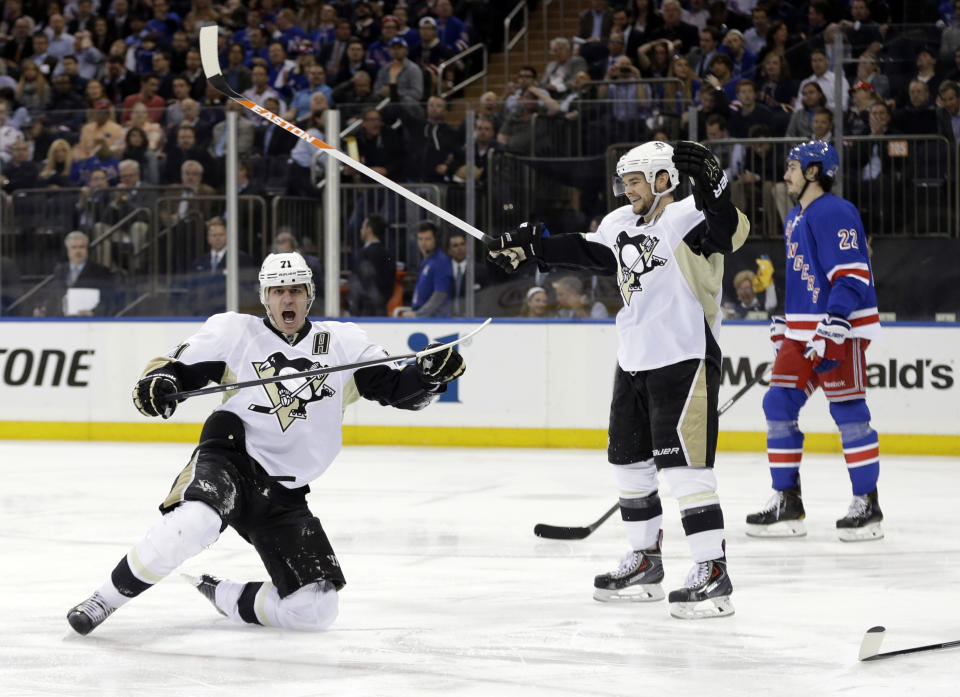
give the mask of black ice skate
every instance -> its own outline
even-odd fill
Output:
[[[105,600],[97,591],[92,596],[71,609],[67,615],[67,619],[72,628],[81,635],[86,635],[106,620],[116,609]]]
[[[193,586],[205,597],[210,601],[221,615],[227,616],[225,612],[219,608],[216,603],[216,589],[222,579],[208,574],[203,574],[198,577],[192,576],[184,573],[180,575],[189,583]]]
[[[799,480],[796,487],[783,490],[775,490],[765,508],[756,513],[750,514],[746,517],[747,529],[747,535],[755,537],[779,537],[806,536],[806,529],[804,521],[805,513],[802,501]]]
[[[660,543],[663,537],[660,530],[657,543],[644,550],[632,551],[625,555],[615,571],[595,577],[594,599],[603,602],[644,602],[661,600],[665,596],[660,584],[664,576]]]
[[[883,515],[878,503],[878,492],[876,488],[869,493],[861,496],[854,496],[846,516],[835,521],[840,541],[864,541],[882,539],[884,535],[882,527]]]
[[[717,559],[696,563],[689,573],[683,588],[670,592],[668,599],[671,616],[683,619],[699,619],[725,616],[734,614],[735,610],[730,599],[733,589],[727,570],[726,560],[724,556]]]

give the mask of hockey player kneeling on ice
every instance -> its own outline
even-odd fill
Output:
[[[831,144],[812,140],[791,149],[784,178],[789,192],[800,200],[786,218],[785,317],[773,318],[771,332],[776,358],[763,406],[767,424],[767,446],[774,493],[764,509],[746,517],[748,535],[759,537],[805,536],[806,532],[799,474],[804,436],[798,426],[799,413],[811,393],[821,386],[829,403],[829,410],[839,430],[854,497],[846,515],[835,522],[842,541],[876,540],[883,537],[877,487],[879,472],[878,434],[870,426],[870,412],[866,403],[866,347],[881,334],[877,302],[862,220],[853,204],[829,193],[839,169],[839,156]]]
[[[510,272],[532,258],[542,269],[579,267],[616,276],[624,305],[615,319],[619,338],[618,361],[610,412],[607,454],[620,492],[620,510],[631,549],[614,571],[594,578],[594,597],[601,601],[655,601],[665,597],[660,585],[664,575],[661,553],[662,504],[658,492],[658,470],[663,476],[677,500],[694,564],[682,587],[669,593],[670,614],[683,619],[732,615],[732,584],[727,573],[723,519],[713,467],[717,437],[717,408],[721,355],[717,338],[721,319],[720,296],[724,254],[741,247],[750,229],[747,219],[729,200],[728,181],[710,150],[698,143],[652,141],[631,149],[617,163],[614,193],[627,196],[628,203],[605,216],[595,233],[548,237],[542,225],[526,223],[488,243],[491,259]],[[682,174],[691,178],[694,196],[677,201],[673,195]]]
[[[462,357],[451,348],[401,368],[389,364],[273,383],[236,391],[206,419],[197,447],[160,506],[162,518],[130,549],[95,593],[68,612],[67,621],[79,634],[88,634],[117,609],[162,580],[182,563],[214,543],[229,524],[254,547],[264,564],[270,580],[243,582],[224,581],[207,574],[188,579],[224,615],[234,622],[302,630],[319,630],[328,627],[338,615],[338,592],[346,584],[343,573],[320,522],[307,507],[308,484],[328,468],[341,448],[342,410],[359,396],[402,409],[422,410],[466,370]],[[145,416],[169,418],[177,405],[167,396],[213,383],[237,382],[381,358],[387,353],[354,324],[330,321],[312,322],[306,317],[315,295],[311,271],[302,257],[297,252],[268,255],[259,273],[261,299],[266,309],[266,318],[233,313],[215,314],[194,334],[165,356],[151,362],[132,392],[135,405]]]

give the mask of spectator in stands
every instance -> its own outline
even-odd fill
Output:
[[[387,15],[382,18],[380,34],[376,41],[372,42],[367,49],[367,59],[376,66],[377,71],[392,60],[391,59],[388,46],[391,39],[397,36],[399,24],[397,18],[393,15]]]
[[[91,38],[93,46],[97,48],[103,55],[108,55],[109,49],[111,45],[117,38],[109,22],[105,17],[97,16],[94,20],[91,31]]]
[[[879,27],[870,17],[870,9],[866,0],[853,0],[850,4],[850,18],[842,19],[839,24],[851,49],[851,56],[856,59],[867,50],[878,55],[883,49],[883,37]]]
[[[686,56],[689,63],[694,70],[697,77],[704,78],[709,70],[710,61],[716,53],[719,47],[721,38],[720,31],[716,27],[708,26],[699,30],[699,39],[698,46],[694,47]]]
[[[182,74],[187,80],[190,85],[190,89],[191,97],[198,101],[202,99],[206,90],[206,78],[203,72],[200,51],[196,48],[189,48],[186,54],[186,67]]]
[[[916,79],[909,82],[908,93],[908,104],[903,108],[896,110],[893,117],[893,126],[904,134],[930,135],[937,131],[937,115],[930,98],[930,94],[927,83]]]
[[[130,119],[126,122],[124,138],[130,129],[135,127],[141,129],[147,138],[148,146],[148,150],[156,154],[161,153],[166,141],[166,135],[161,125],[149,119],[149,111],[146,105],[141,102],[136,102],[130,110]]]
[[[886,99],[890,92],[889,78],[880,71],[876,54],[869,52],[861,54],[859,63],[857,65],[857,80],[870,85],[873,91],[882,98]]]
[[[781,178],[783,166],[781,158],[776,157],[771,143],[761,141],[772,137],[772,132],[768,125],[756,124],[748,132],[748,138],[754,141],[747,145],[742,169],[735,180],[731,183],[731,200],[741,211],[746,211],[757,234],[762,229],[768,237],[782,233],[781,220],[788,210],[785,184],[776,182]],[[782,196],[782,207],[778,203],[778,196]],[[758,217],[759,210],[762,205],[763,215]],[[777,187],[783,188],[781,194]]]
[[[74,46],[73,55],[79,77],[84,80],[91,80],[101,72],[104,55],[93,43],[91,31],[81,30],[74,35]],[[66,59],[61,64],[66,70]]]
[[[227,228],[225,220],[220,217],[214,217],[206,222],[206,237],[209,248],[208,253],[195,258],[191,264],[194,273],[225,275],[227,261],[226,257],[227,251]],[[257,266],[256,262],[245,252],[238,250],[239,267],[250,267]],[[224,297],[220,297],[221,305]]]
[[[729,55],[732,61],[732,75],[734,79],[754,77],[757,60],[756,56],[746,48],[743,33],[737,29],[730,29],[723,38],[723,45],[718,50]]]
[[[407,6],[398,3],[393,10],[393,15],[398,19],[398,27],[397,36],[404,39],[411,51],[419,49],[420,37],[417,28],[411,26]]]
[[[268,120],[259,118],[254,122],[255,130],[255,141],[254,148],[256,156],[264,158],[268,162],[286,162],[293,147],[298,139],[282,127]],[[280,108],[278,98],[270,97],[265,102],[264,107],[272,111]]]
[[[79,65],[76,58],[72,55],[68,55],[63,57],[54,72],[55,75],[62,74],[67,75],[70,79],[73,91],[78,94],[84,94],[88,81],[79,74]]]
[[[115,154],[119,154],[124,146],[124,129],[113,119],[113,105],[107,98],[97,100],[93,106],[90,119],[81,129],[79,139],[74,151],[74,158],[80,160],[88,158],[98,149],[100,143],[105,143]]]
[[[811,120],[812,139],[830,143],[833,135],[833,113],[828,109],[824,107],[818,107],[814,109],[812,121]]]
[[[341,114],[341,120],[344,125],[361,118],[365,109],[375,105],[379,100],[372,88],[372,78],[368,72],[361,70],[355,73],[350,80],[338,85],[333,91],[333,100]]]
[[[425,86],[428,92],[436,92],[437,69],[440,65],[454,56],[455,52],[452,48],[441,42],[438,36],[436,20],[430,16],[420,18],[418,25],[420,38],[420,44],[419,48],[411,52],[411,59],[420,66],[426,76],[430,77],[430,87]],[[457,71],[453,66],[446,74],[448,81],[448,86],[453,84],[449,76]]]
[[[732,73],[733,63],[731,58],[726,54],[718,51],[710,61],[708,73],[704,80],[709,83],[715,88],[722,91],[728,103],[736,99],[736,82],[733,78]]]
[[[319,12],[319,18],[316,22],[316,26],[311,29],[310,39],[316,51],[323,45],[334,40],[334,32],[337,21],[337,17],[336,8],[329,4],[325,3],[321,5]]]
[[[285,104],[280,95],[269,83],[269,75],[268,68],[263,64],[255,64],[251,72],[252,86],[242,94],[245,98],[261,106],[266,107],[266,100],[270,98],[276,99],[282,110],[286,110]],[[247,118],[256,123],[261,121],[261,117],[251,112],[247,112]]]
[[[447,104],[442,97],[432,96],[427,99],[425,120],[417,119],[405,119],[408,133],[406,141],[409,146],[408,170],[411,181],[434,182],[442,182],[449,181],[459,144],[456,132],[447,122]]]
[[[649,131],[645,121],[651,114],[648,106],[651,96],[648,85],[635,81],[640,79],[641,73],[630,61],[626,55],[619,57],[617,62],[604,77],[604,83],[599,86],[597,92],[598,99],[608,103],[607,112],[602,119],[595,120],[587,126],[587,153],[603,153],[610,142],[644,142]]]
[[[750,20],[743,14],[739,11],[736,0],[732,0],[729,5],[723,0],[712,0],[709,3],[707,24],[717,27],[725,35],[731,30],[738,30],[742,32],[750,26]]]
[[[308,47],[311,42],[307,32],[298,25],[296,13],[293,9],[287,7],[280,10],[276,16],[276,28],[275,39],[281,42],[284,49],[288,54],[296,54]]]
[[[550,317],[548,300],[548,296],[546,290],[539,286],[532,286],[526,293],[520,313],[521,317],[541,319]]]
[[[92,31],[94,19],[93,5],[92,0],[78,0],[74,5],[72,18],[67,25],[67,31],[75,35],[79,31]]]
[[[373,64],[366,60],[365,51],[363,44],[359,39],[351,38],[347,45],[346,53],[340,64],[340,68],[333,81],[333,85],[339,85],[349,80],[358,72],[367,72],[372,78],[375,69]]]
[[[337,20],[334,31],[334,37],[332,41],[328,41],[321,45],[316,57],[318,63],[324,66],[328,79],[332,81],[339,74],[341,63],[345,58],[347,46],[351,37],[352,27],[350,20],[344,18]]]
[[[47,151],[43,167],[39,174],[38,186],[53,188],[71,186],[70,175],[72,168],[72,149],[68,141],[64,139],[56,139],[50,145]]]
[[[30,159],[30,152],[28,143],[24,140],[14,141],[10,148],[11,158],[9,162],[5,163],[0,178],[3,191],[9,194],[19,189],[37,188],[39,184],[40,164]]]
[[[497,131],[502,124],[503,120],[503,104],[495,92],[488,91],[481,94],[477,115],[485,115],[494,121]],[[462,135],[465,133],[462,123],[458,132]]]
[[[64,242],[68,261],[59,263],[52,270],[53,279],[43,301],[34,308],[33,314],[40,317],[53,316],[90,316],[107,314],[111,308],[115,279],[113,272],[109,268],[89,259],[89,237],[81,231],[75,230],[66,235]],[[99,291],[93,303],[77,294],[68,294],[71,289],[93,289]]]
[[[903,182],[905,158],[892,158],[886,140],[856,141],[850,150],[848,189],[855,192],[861,202],[861,209],[866,215],[864,222],[868,229],[878,234],[895,231],[905,206]],[[877,102],[870,107],[870,136],[882,137],[897,133],[890,125],[891,117],[889,106],[884,102]]]
[[[433,221],[425,220],[418,225],[417,244],[422,257],[411,302],[411,309],[404,312],[403,317],[446,317],[450,314],[453,291],[453,278],[450,258],[440,249],[438,227]]]
[[[664,22],[663,26],[654,34],[653,38],[668,39],[672,45],[674,53],[686,54],[699,43],[699,33],[695,26],[682,21],[682,7],[679,0],[664,0],[661,8],[661,12]]]
[[[140,76],[127,70],[122,57],[112,56],[107,59],[105,73],[101,81],[107,98],[116,104],[122,104],[126,98],[140,91]]]
[[[450,233],[447,242],[447,252],[450,258],[453,281],[452,286],[453,290],[451,315],[459,317],[464,315],[466,311],[466,290],[469,284],[467,260],[467,238],[464,232],[458,230]],[[489,276],[486,266],[482,263],[475,262],[473,266],[473,280],[472,287],[475,292],[489,284]]]
[[[696,77],[688,60],[681,56],[674,56],[667,77],[681,81],[679,86],[676,82],[668,82],[664,87],[664,99],[661,114],[678,118],[697,100],[701,82]]]
[[[114,0],[106,13],[106,16],[111,25],[113,32],[119,37],[124,37],[128,36],[132,33],[130,23],[132,16],[130,12],[129,4],[128,0]]]
[[[604,45],[594,43],[581,47],[581,54],[588,63],[588,72],[593,79],[600,80],[621,55],[626,55],[624,35],[618,30],[610,33]]]
[[[698,31],[708,26],[709,16],[706,0],[689,0],[689,9],[684,9],[681,16],[683,21],[696,27]]]
[[[549,129],[542,127],[534,131],[534,114],[549,115],[559,113],[560,106],[544,87],[530,86],[525,90],[521,103],[521,111],[507,116],[497,136],[498,142],[509,152],[523,155],[542,154],[549,148],[550,140]]]
[[[92,232],[96,238],[105,227],[104,222],[107,218],[110,203],[111,193],[106,171],[100,168],[92,168],[86,185],[82,187],[81,191],[76,203],[75,227],[81,230]],[[109,250],[108,243],[104,243],[103,250]]]
[[[248,28],[248,39],[245,52],[244,64],[252,70],[253,66],[258,62],[258,58],[265,65],[269,58],[268,44],[269,36],[267,31],[262,25]]]
[[[128,254],[138,255],[146,246],[149,229],[149,222],[152,218],[154,205],[158,196],[157,192],[147,187],[141,179],[141,164],[135,159],[124,159],[119,162],[119,185],[110,201],[105,222],[111,225],[124,221],[122,245],[127,247]],[[141,212],[131,219],[129,216],[135,211],[144,208],[150,212]]]
[[[813,81],[805,83],[800,92],[800,102],[798,106],[793,112],[786,130],[786,136],[807,139],[812,136],[812,124],[814,109],[826,106],[827,100],[819,83]]]
[[[952,81],[943,81],[938,89],[937,126],[938,134],[948,139],[953,150],[960,141],[960,84]]]
[[[743,144],[716,144],[716,141],[730,138],[726,118],[717,114],[713,114],[706,119],[706,140],[712,142],[711,148],[716,159],[726,175],[728,181],[732,182],[737,178],[742,167],[745,154]]]
[[[547,65],[543,75],[540,79],[540,86],[545,88],[555,97],[565,94],[571,87],[576,74],[581,71],[589,72],[587,63],[581,56],[571,54],[570,42],[566,38],[558,37],[551,40],[549,46],[549,54],[552,59]]]
[[[387,227],[384,218],[372,213],[364,219],[360,232],[360,239],[363,246],[354,252],[351,265],[347,300],[348,310],[352,316],[385,316],[387,312],[387,305],[394,292],[396,273],[396,264],[390,252],[382,242]]]
[[[764,298],[762,303],[756,289],[764,284],[755,272],[749,269],[744,269],[735,274],[732,284],[736,294],[736,301],[724,303],[724,314],[726,319],[760,319],[768,316],[776,308],[777,300],[775,288],[772,284],[768,284],[762,291]]]
[[[793,37],[784,21],[776,20],[770,24],[767,34],[767,39],[765,47],[758,56],[758,62],[763,63],[767,55],[774,52],[781,57],[781,74],[785,77],[796,79],[809,73],[809,53],[805,45],[799,37]]]
[[[287,193],[292,196],[317,196],[317,191],[312,181],[311,172],[318,150],[311,144],[298,138],[290,153],[290,160],[288,164]],[[324,93],[316,92],[311,97],[308,107],[309,111],[306,117],[296,123],[298,127],[319,140],[326,140],[324,135],[326,114],[329,106]],[[317,165],[322,168],[325,162],[326,155],[321,152]]]
[[[390,43],[391,63],[380,69],[376,77],[374,85],[374,92],[380,97],[389,97],[393,104],[402,106],[413,116],[419,116],[421,112],[419,104],[423,95],[424,79],[420,68],[407,57],[408,50],[406,40],[396,36]]]
[[[215,216],[206,222],[206,239],[209,251],[193,259],[189,266],[190,274],[187,284],[189,295],[186,314],[206,316],[213,313],[226,311],[227,242],[227,232],[225,219]],[[251,270],[260,266],[252,257],[241,250],[237,250],[239,275],[241,291],[248,291]]]
[[[86,186],[89,182],[91,174],[95,169],[101,169],[107,174],[109,183],[112,187],[118,180],[118,167],[119,161],[108,144],[101,139],[95,143],[92,156],[84,160],[74,159],[71,168],[70,178],[72,186]]]
[[[42,73],[49,77],[52,75],[59,61],[56,57],[49,54],[49,40],[46,34],[40,31],[32,35],[33,53],[30,57],[38,66]]]
[[[171,71],[175,74],[182,74],[186,67],[186,55],[189,48],[189,40],[187,34],[182,30],[177,30],[173,35],[170,46],[171,64]]]
[[[664,25],[663,19],[657,11],[656,2],[652,0],[632,0],[632,21],[629,26],[629,32],[625,34],[626,42],[626,54],[634,61],[639,47],[656,37]]]
[[[171,100],[173,97],[173,83],[174,75],[171,71],[170,66],[170,52],[164,49],[159,49],[154,52],[152,58],[152,66],[153,72],[158,79],[157,94],[165,100]]]
[[[36,115],[45,109],[50,99],[51,89],[47,80],[34,61],[27,59],[22,62],[20,76],[16,90],[16,97],[20,104],[26,108],[31,115]]]
[[[770,24],[770,10],[768,6],[763,4],[756,4],[752,9],[752,26],[743,32],[746,48],[758,57],[766,45],[766,39]]]
[[[182,19],[178,13],[172,11],[167,0],[154,0],[152,7],[153,9],[153,16],[146,24],[145,30],[156,35],[162,43],[167,44],[170,42],[173,35],[180,27],[182,23]]]
[[[176,128],[176,138],[169,138],[165,150],[165,161],[162,178],[162,182],[166,184],[174,184],[180,177],[183,164],[189,161],[197,161],[202,167],[202,171],[212,180],[214,176],[214,167],[211,159],[204,149],[198,145],[196,138],[196,130],[193,126],[182,124]]]
[[[609,317],[609,313],[606,307],[599,301],[592,303],[584,290],[583,282],[578,276],[563,276],[552,282],[553,287],[556,294],[558,310],[555,316],[566,319],[603,319]]]
[[[515,81],[508,82],[506,90],[504,94],[504,107],[505,115],[508,116],[513,113],[519,113],[521,110],[521,99],[523,94],[527,88],[535,83],[537,78],[537,70],[532,66],[521,66],[518,71]]]
[[[224,77],[232,89],[242,94],[251,87],[252,83],[251,70],[245,63],[245,50],[240,44],[234,43],[229,46],[227,53],[227,60],[223,70]]]
[[[960,77],[960,47],[958,47],[952,56],[949,68],[945,75],[945,80],[957,81]],[[960,24],[957,25],[958,33],[960,33]]]
[[[165,109],[165,100],[156,93],[159,83],[157,76],[149,72],[145,75],[141,75],[141,87],[138,93],[130,95],[123,100],[120,123],[125,123],[130,117],[130,111],[135,103],[143,103],[148,109],[149,120],[158,123],[162,123]]]
[[[272,40],[268,46],[268,83],[284,101],[291,99],[293,95],[292,81],[297,64],[288,57],[286,50],[282,41]]]
[[[851,89],[851,100],[850,107],[845,116],[844,134],[853,135],[866,135],[869,131],[869,109],[877,101],[882,101],[879,96],[873,91],[872,86],[867,83],[859,81]]]
[[[502,149],[502,145],[496,140],[497,131],[494,120],[489,115],[477,115],[475,122],[474,148],[475,146],[474,159],[475,173],[478,184],[482,186],[484,182],[483,176],[486,171],[490,152]],[[466,181],[467,175],[465,145],[460,148],[453,166],[453,181],[461,183]]]
[[[665,78],[669,69],[670,57],[674,52],[670,41],[663,39],[656,39],[640,47],[637,54],[637,58],[643,78]],[[662,84],[651,88],[651,93],[655,94],[662,88]]]
[[[845,112],[847,108],[849,96],[849,85],[845,76],[841,74],[842,92],[842,105],[834,105],[836,76],[834,71],[829,70],[829,65],[826,53],[822,48],[814,48],[811,52],[810,65],[813,73],[801,82],[798,96],[802,101],[802,94],[804,86],[814,82],[818,84],[826,100],[826,107],[833,110],[838,108]]]
[[[439,40],[456,54],[466,50],[470,45],[470,37],[464,22],[455,16],[453,7],[450,0],[436,0],[433,10],[435,14],[436,24]]]
[[[938,73],[935,54],[935,50],[926,45],[921,45],[917,50],[916,63],[917,71],[911,79],[925,83],[928,89],[928,93],[936,94],[942,79]],[[902,98],[898,101],[904,104],[909,101],[909,96],[905,99]]]
[[[196,36],[200,26],[204,24],[217,23],[221,18],[217,7],[214,7],[212,0],[193,0],[191,4],[192,8],[183,19],[183,26],[190,35]]]
[[[288,110],[284,116],[289,121],[301,119],[310,113],[310,97],[317,92],[323,93],[329,105],[335,104],[333,97],[333,91],[326,83],[326,75],[323,66],[315,64],[306,69],[308,83],[306,87],[297,91],[290,102]]]
[[[193,126],[195,133],[196,145],[198,148],[205,149],[209,146],[212,136],[212,129],[208,122],[200,118],[200,107],[198,103],[190,97],[182,101],[181,106],[183,117],[179,125],[184,125]],[[172,129],[167,132],[167,139],[172,139],[173,134]]]
[[[253,154],[256,134],[256,129],[251,121],[242,117],[243,107],[231,99],[226,105],[225,109],[238,113],[237,126],[237,148],[238,158],[247,159]],[[213,126],[208,148],[210,155],[218,160],[226,157],[226,146],[227,138],[226,119]]]
[[[357,132],[357,145],[362,163],[388,177],[395,180],[399,178],[404,158],[404,147],[402,142],[395,132],[390,129],[384,129],[382,117],[376,110],[371,108],[365,112],[361,128]],[[356,181],[361,182],[367,181],[364,176],[348,168],[344,171]]]
[[[190,98],[190,89],[189,84],[185,78],[181,76],[176,76],[173,81],[173,98],[166,104],[165,113],[165,121],[164,125],[167,130],[174,128],[183,120],[183,111],[181,106],[181,102]]]
[[[92,109],[97,101],[103,99],[110,101],[112,106],[113,102],[108,98],[102,84],[99,80],[93,79],[88,81],[85,87],[84,94],[85,101],[88,109]]]
[[[19,69],[22,61],[34,55],[33,39],[30,34],[31,26],[30,20],[25,17],[20,17],[14,21],[12,33],[4,44],[0,54],[6,64],[8,72],[16,73]]]
[[[770,109],[764,105],[756,103],[756,84],[750,79],[741,79],[737,85],[737,101],[732,104],[731,115],[729,121],[730,132],[734,138],[746,138],[751,127],[757,124],[764,124],[772,130],[774,126],[774,116]]]
[[[758,80],[758,100],[771,109],[785,112],[792,108],[797,90],[797,83],[783,73],[783,69],[785,65],[780,54],[771,51],[764,59]]]
[[[725,118],[729,117],[729,106],[723,91],[715,87],[709,82],[703,82],[700,87],[697,109],[698,140],[703,140],[706,136],[706,119],[715,113]],[[689,114],[685,111],[681,118],[682,129],[688,129]]]
[[[582,44],[587,42],[602,43],[609,37],[612,25],[613,15],[607,5],[607,0],[590,0],[590,8],[580,13],[578,30],[574,42]]]

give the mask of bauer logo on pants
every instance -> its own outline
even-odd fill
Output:
[[[281,428],[284,432],[297,420],[306,420],[307,416],[306,406],[310,403],[336,394],[334,389],[325,384],[328,375],[322,375],[311,378],[294,378],[262,385],[271,405],[250,404],[248,410],[267,415],[275,415]],[[304,358],[290,359],[279,352],[270,355],[264,362],[252,364],[259,377],[271,377],[277,375],[292,374],[325,367]]]

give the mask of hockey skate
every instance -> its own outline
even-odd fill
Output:
[[[807,532],[804,521],[805,513],[802,501],[799,480],[796,487],[783,490],[775,490],[764,509],[756,513],[750,514],[746,517],[747,528],[746,535],[756,537],[782,537],[805,536]]]
[[[106,620],[116,609],[111,605],[97,591],[90,597],[68,611],[67,619],[71,627],[79,634],[86,635]]]
[[[616,571],[596,576],[594,582],[594,599],[603,602],[646,602],[664,599],[664,593],[660,584],[664,576],[661,553],[662,530],[656,544],[644,550],[631,551],[622,558]]]
[[[219,608],[216,603],[216,589],[222,579],[208,574],[203,574],[197,577],[182,573],[181,576],[211,602],[219,613],[224,616],[227,616],[225,612]]]
[[[869,493],[861,496],[854,496],[846,516],[835,521],[840,541],[865,541],[882,539],[884,535],[882,527],[883,515],[878,503],[878,492],[876,488]]]
[[[735,611],[730,599],[733,589],[727,570],[726,560],[724,556],[717,559],[696,563],[689,573],[683,588],[671,591],[668,598],[670,613],[673,617],[684,619],[700,619],[732,615]]]

